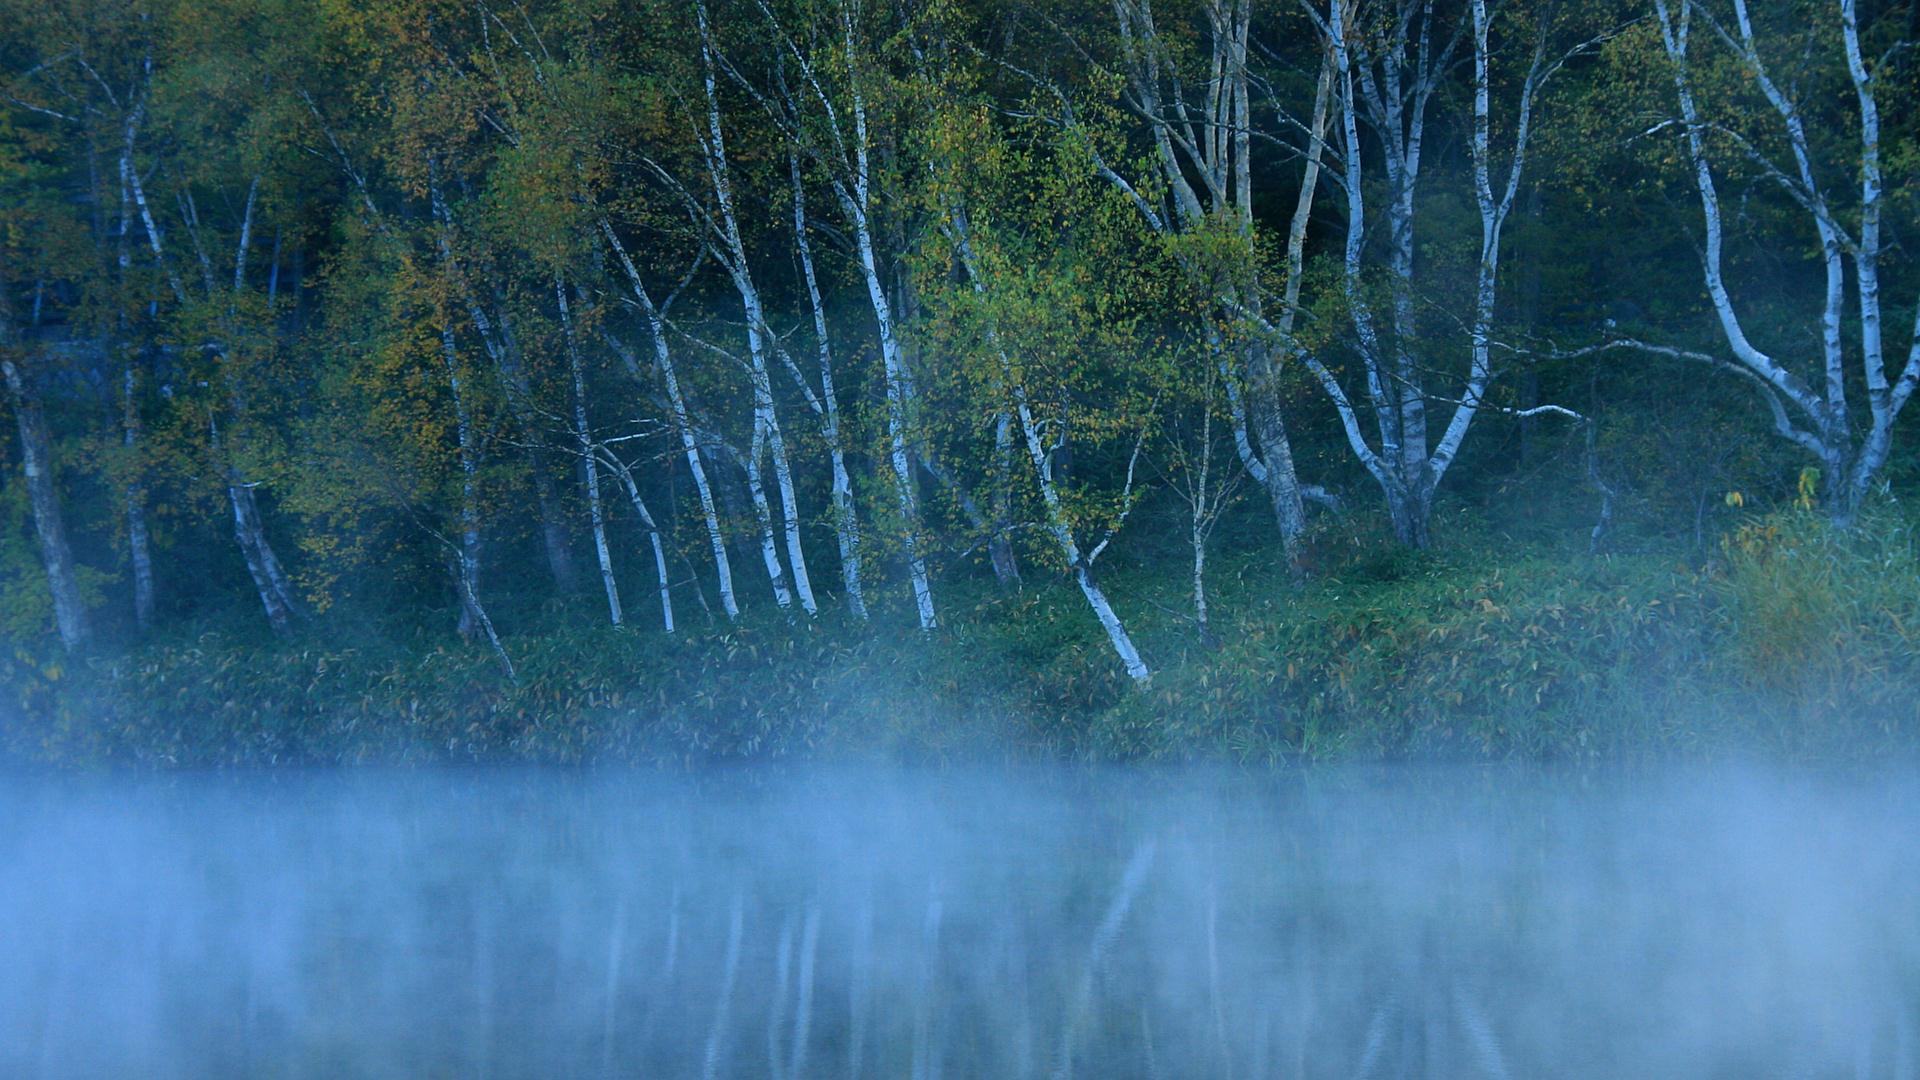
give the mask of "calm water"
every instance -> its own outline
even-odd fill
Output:
[[[1026,773],[993,777],[926,773],[737,774],[690,780],[612,773],[304,774],[245,777],[10,778],[0,797],[0,1077],[1089,1077],[1915,1077],[1920,1042],[1920,785],[1901,776],[1790,778],[1747,771],[1597,778],[1504,771],[1384,770],[1291,775]]]

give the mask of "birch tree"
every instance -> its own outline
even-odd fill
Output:
[[[660,411],[680,446],[697,498],[724,613],[729,620],[739,617],[739,608],[715,483],[709,472],[712,452],[696,422],[668,309],[708,256],[704,249],[683,277],[659,302],[646,282],[647,250],[631,246],[614,219],[611,154],[616,154],[623,133],[613,73],[600,65],[604,57],[584,40],[548,39],[524,8],[511,21],[482,1],[471,6],[481,31],[480,70],[456,67],[458,77],[479,79],[488,85],[481,125],[499,136],[508,146],[496,159],[495,170],[515,174],[499,212],[510,243],[535,250],[535,260],[563,276],[582,275],[579,303],[589,305],[585,279],[602,280],[637,313],[652,346],[652,364],[646,366],[597,311],[590,320],[601,341],[622,360],[630,376],[649,397],[657,380],[661,392]],[[671,632],[673,621],[663,533],[647,508],[632,468],[609,443],[595,439],[590,450],[579,445],[578,423],[572,437],[584,471],[597,462],[618,478],[649,536],[659,574],[664,622]],[[569,357],[577,357],[582,336],[570,328],[572,314],[563,312],[563,338],[571,337]]]
[[[622,607],[607,537],[606,523],[599,481],[600,464],[588,416],[588,399],[580,348],[564,279],[556,276],[554,286],[556,305],[561,321],[573,392],[573,435],[581,451],[583,480],[588,502],[590,526],[598,566],[608,607],[609,621],[616,626],[623,622]]]
[[[766,2],[757,4],[770,27],[776,49],[795,63],[797,85],[788,101],[789,114],[805,125],[804,149],[820,164],[852,236],[858,267],[873,316],[882,362],[888,462],[919,629],[931,632],[938,624],[924,542],[914,449],[920,440],[917,424],[920,397],[908,363],[882,257],[877,204],[875,146],[870,100],[880,79],[863,47],[869,19],[861,0],[833,0],[829,24],[820,26],[802,42]]]
[[[459,525],[456,578],[459,607],[458,633],[467,638],[484,625],[492,636],[492,629],[480,601],[482,554],[482,540],[479,501],[479,474],[481,453],[470,400],[470,392],[456,338],[453,309],[465,297],[457,279],[459,273],[451,247],[452,220],[441,189],[437,164],[429,162],[429,185],[434,243],[441,284],[437,316],[447,386],[454,413],[456,444],[460,474]]]
[[[135,621],[143,629],[151,625],[155,608],[155,577],[144,480],[146,452],[142,407],[144,343],[135,337],[146,280],[133,258],[134,231],[128,177],[142,126],[147,122],[154,29],[148,16],[112,8],[69,13],[32,9],[8,12],[15,43],[24,46],[17,76],[9,78],[0,105],[18,130],[42,128],[39,149],[7,164],[16,177],[84,176],[78,198],[63,206],[46,198],[53,192],[22,190],[10,193],[21,235],[69,244],[83,219],[93,259],[85,271],[62,274],[77,291],[65,305],[96,336],[101,382],[110,380],[119,397],[114,411],[122,451],[107,469],[121,484],[123,518]],[[24,384],[31,393],[32,371],[23,369]],[[107,369],[117,357],[121,367],[109,376]]]
[[[305,610],[305,604],[268,534],[258,493],[285,468],[271,373],[285,346],[264,302],[278,279],[277,251],[263,267],[256,251],[274,225],[267,219],[287,212],[299,184],[281,135],[287,102],[275,94],[276,80],[296,72],[299,55],[293,48],[249,47],[262,23],[297,12],[217,0],[199,0],[170,11],[175,37],[154,40],[174,50],[171,64],[158,63],[152,51],[141,57],[140,117],[129,119],[123,150],[131,214],[154,270],[172,304],[167,330],[181,356],[205,365],[204,374],[174,385],[190,399],[179,418],[200,424],[210,463],[221,477],[236,539],[266,618],[276,630],[286,630]],[[207,35],[199,51],[184,50],[181,40],[198,33]],[[149,176],[162,185],[148,191]]]
[[[1136,505],[1138,465],[1154,421],[1159,375],[1148,361],[1119,359],[1133,324],[1128,303],[1147,292],[1149,279],[1125,273],[1120,252],[1130,233],[1130,209],[1091,194],[1070,149],[1063,164],[1041,155],[1038,160],[1000,147],[991,128],[976,113],[947,115],[935,136],[938,153],[929,199],[937,206],[950,257],[964,279],[963,292],[935,293],[941,309],[930,332],[949,363],[965,363],[960,380],[986,396],[973,409],[1012,416],[1026,455],[1027,475],[1038,498],[1040,528],[1089,606],[1126,674],[1138,685],[1151,678],[1151,671],[1096,577],[1095,566]],[[1060,476],[1060,465],[1069,438],[1113,445],[1124,461],[1119,489],[1099,495]],[[1040,192],[1022,215],[1020,201],[1005,197],[1011,189]],[[1057,222],[1074,222],[1066,236],[1046,230]]]
[[[740,224],[719,99],[714,40],[704,0],[696,0],[695,10],[700,52],[700,77],[704,103],[703,129],[696,134],[700,158],[712,196],[712,211],[695,211],[707,230],[711,250],[739,296],[745,318],[749,349],[748,364],[754,415],[753,451],[747,464],[750,487],[759,508],[761,447],[770,455],[779,498],[787,558],[799,603],[810,616],[818,611],[801,539],[801,524],[792,466],[778,415],[770,373],[770,355],[778,345],[766,317],[765,305],[753,274]],[[785,579],[776,553],[769,547],[765,552],[775,591],[782,607],[787,606]]]
[[[1880,78],[1895,54],[1870,55],[1856,0],[1833,0],[1809,6],[1811,28],[1798,10],[1754,13],[1745,0],[1717,6],[1686,0],[1655,0],[1653,9],[1679,115],[1666,124],[1682,142],[1684,162],[1700,206],[1700,261],[1707,300],[1731,361],[1711,354],[1699,357],[1750,382],[1767,405],[1775,434],[1810,454],[1819,465],[1819,503],[1839,523],[1851,522],[1886,464],[1893,445],[1893,425],[1920,382],[1920,313],[1916,314],[1904,360],[1888,356],[1881,273],[1887,251],[1884,219],[1889,191],[1898,189],[1900,178],[1889,179],[1882,144]],[[1805,236],[1816,244],[1825,282],[1815,306],[1818,351],[1756,341],[1739,288],[1729,279],[1727,249],[1730,227],[1718,179],[1736,168],[1750,169],[1797,208]],[[1796,62],[1789,46],[1810,57],[1845,66],[1851,108],[1843,123],[1851,138],[1819,138],[1812,112],[1827,102],[1808,102],[1803,85],[1780,72]],[[1758,92],[1762,104],[1744,114],[1731,94],[1714,95],[1698,55],[1701,36]],[[1849,335],[1845,313],[1850,267],[1858,330]],[[1865,414],[1851,398],[1856,389],[1864,389]],[[1654,346],[1657,352],[1685,353],[1670,346]]]
[[[1503,171],[1492,140],[1492,11],[1483,0],[1473,0],[1454,26],[1444,26],[1430,0],[1394,0],[1389,4],[1335,0],[1321,25],[1333,57],[1346,228],[1341,264],[1341,289],[1365,390],[1358,403],[1324,359],[1308,354],[1305,361],[1334,406],[1349,448],[1381,489],[1397,538],[1414,547],[1428,546],[1434,495],[1483,409],[1496,369],[1492,336],[1498,296],[1501,246],[1514,201],[1521,186],[1542,88],[1564,61],[1592,44],[1585,41],[1557,57],[1548,55],[1549,35],[1558,21],[1552,9],[1536,15],[1530,53],[1506,127],[1512,134]],[[1472,82],[1468,151],[1479,230],[1466,379],[1451,396],[1432,389],[1437,336],[1420,326],[1422,292],[1416,256],[1416,220],[1433,104],[1463,42],[1472,55]],[[1378,160],[1386,195],[1374,218],[1384,218],[1386,318],[1379,317],[1369,279],[1369,219],[1370,155]],[[1430,433],[1429,406],[1450,404],[1453,410],[1437,438]],[[1361,137],[1362,122],[1374,132],[1374,153]],[[1369,436],[1362,408],[1372,415]]]
[[[1288,226],[1279,308],[1272,319],[1257,250],[1253,151],[1258,100],[1250,68],[1253,27],[1253,0],[1206,0],[1201,6],[1207,52],[1198,76],[1186,71],[1162,35],[1150,0],[1114,0],[1112,7],[1125,75],[1124,107],[1148,127],[1157,173],[1152,183],[1128,178],[1096,151],[1092,166],[1127,198],[1156,234],[1190,240],[1173,248],[1190,273],[1212,285],[1214,305],[1208,339],[1225,371],[1236,447],[1246,468],[1265,489],[1290,561],[1296,560],[1305,525],[1305,490],[1299,481],[1282,409],[1280,367],[1291,349],[1308,225],[1322,169],[1331,72],[1323,63],[1309,119],[1303,124],[1281,103],[1278,118],[1289,123],[1304,169]],[[1165,199],[1150,202],[1145,192],[1163,190]],[[1231,238],[1221,259],[1218,236]]]
[[[607,247],[626,280],[631,297],[643,316],[654,351],[654,367],[664,387],[669,407],[668,413],[692,477],[714,561],[721,605],[729,621],[738,618],[739,612],[725,539],[712,489],[702,457],[700,443],[680,380],[662,310],[656,305],[633,260],[608,219],[602,216],[597,222]]]
[[[92,623],[67,534],[64,514],[53,471],[52,442],[32,370],[27,367],[10,291],[12,283],[0,277],[0,370],[12,405],[31,513],[59,637],[69,651],[84,649],[92,640]],[[32,306],[37,312],[41,304],[38,289]]]
[[[835,382],[832,345],[813,253],[805,184],[799,154],[789,147],[789,169],[793,208],[795,254],[801,268],[815,335],[820,388],[818,394],[784,349],[780,352],[797,387],[818,418],[831,461],[835,532],[841,562],[843,591],[851,616],[859,622],[868,618],[861,572],[861,544],[859,518],[846,456],[841,414]]]

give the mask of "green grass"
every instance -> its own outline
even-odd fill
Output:
[[[1617,759],[1681,753],[1861,757],[1910,751],[1920,725],[1920,573],[1909,524],[1888,514],[1839,534],[1809,516],[1788,512],[1741,525],[1703,566],[1662,553],[1598,556],[1476,542],[1433,553],[1403,553],[1377,541],[1344,539],[1307,582],[1294,583],[1259,549],[1221,554],[1212,570],[1218,645],[1203,646],[1184,616],[1183,575],[1153,563],[1113,566],[1105,584],[1158,673],[1143,691],[1124,680],[1076,590],[1035,568],[1017,591],[968,578],[942,583],[944,629],[922,637],[904,609],[881,609],[867,628],[828,611],[810,624],[759,611],[727,629],[694,619],[672,638],[648,623],[619,629],[599,623],[588,601],[527,610],[506,640],[521,678],[508,684],[484,647],[435,628],[342,631],[323,621],[286,640],[270,641],[247,619],[198,623],[112,655],[71,661],[23,652],[0,662],[0,738],[12,756],[37,761],[181,766],[307,763],[489,761],[697,763],[802,757],[929,761],[1052,758],[1108,761],[1218,759],[1249,763],[1436,755],[1488,759]]]

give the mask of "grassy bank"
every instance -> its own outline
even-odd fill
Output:
[[[482,645],[461,643],[440,629],[343,631],[319,626],[273,641],[248,622],[208,623],[113,654],[72,661],[20,651],[4,661],[5,750],[16,758],[74,764],[231,765],[499,760],[693,762],[810,756],[927,760],[1024,757],[1130,760],[1214,758],[1253,762],[1440,754],[1490,758],[1628,758],[1681,752],[1856,758],[1911,749],[1920,726],[1920,574],[1909,524],[1888,514],[1840,534],[1809,517],[1789,514],[1750,520],[1705,558],[1666,554],[1592,555],[1487,545],[1417,555],[1361,544],[1300,585],[1255,552],[1222,557],[1215,568],[1216,643],[1202,644],[1165,567],[1118,567],[1107,581],[1158,674],[1144,691],[1126,684],[1077,593],[1034,572],[1021,590],[949,584],[944,631],[929,637],[857,627],[829,614],[806,626],[765,614],[724,630],[690,618],[680,634],[600,625],[586,606],[535,610],[506,641],[519,673],[510,684]],[[881,626],[911,626],[904,612],[881,612]]]

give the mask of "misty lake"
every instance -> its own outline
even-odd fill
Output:
[[[1204,772],[740,772],[679,779],[639,773],[507,771],[10,778],[0,796],[0,1077],[905,1077],[1888,1077],[1913,1078],[1920,1053],[1920,787],[1902,774],[1789,776],[1746,770],[1584,775],[1500,769],[1408,768],[1251,775]]]

